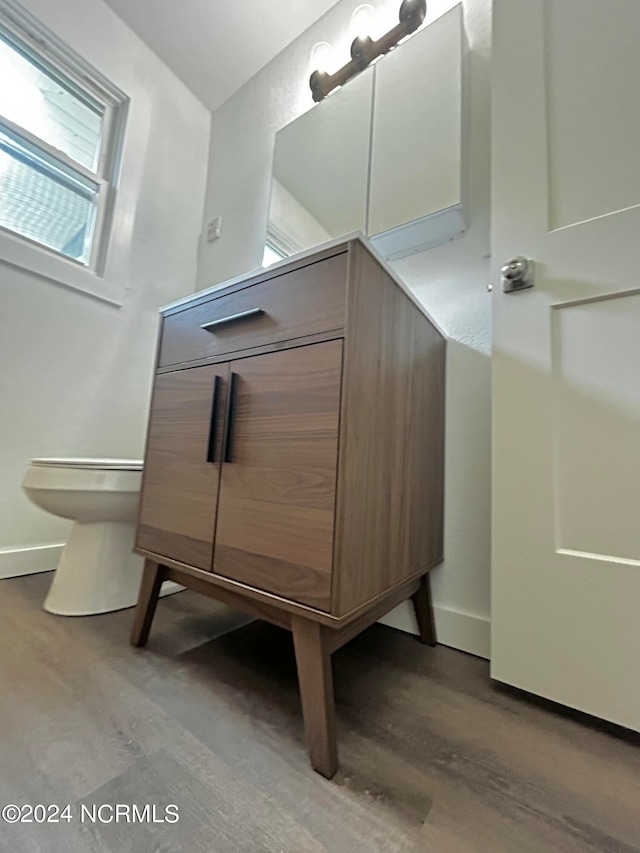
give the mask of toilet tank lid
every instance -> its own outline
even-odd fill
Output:
[[[143,460],[127,459],[101,458],[34,458],[31,463],[33,465],[47,467],[59,467],[106,470],[123,470],[140,471],[143,467]]]

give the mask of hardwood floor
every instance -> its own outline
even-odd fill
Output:
[[[342,769],[330,783],[310,769],[304,744],[292,639],[288,632],[259,622],[249,623],[232,611],[190,591],[160,601],[147,648],[139,651],[128,646],[132,610],[90,618],[57,618],[40,609],[51,574],[0,582],[0,803],[71,803],[73,823],[0,825],[0,850],[9,853],[130,853],[252,853],[256,851],[363,853],[407,851],[507,853],[640,850],[640,747],[491,687],[486,662],[443,647],[430,648],[399,632],[376,625],[334,654],[335,686]],[[175,824],[79,823],[79,804],[108,804],[178,804],[180,819]]]

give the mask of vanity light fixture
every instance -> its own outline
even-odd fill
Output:
[[[362,4],[355,9],[351,17],[350,28],[350,35],[351,39],[362,37],[371,36],[376,17],[376,10],[369,4]]]
[[[320,42],[315,44],[311,52],[310,59],[310,70],[317,70],[321,73],[329,73],[331,67],[335,67],[333,51],[333,47],[328,42]]]
[[[399,12],[399,23],[385,34],[375,41],[368,35],[357,35],[350,46],[351,60],[333,74],[316,68],[310,76],[309,83],[314,101],[318,103],[336,88],[345,84],[349,79],[362,71],[375,59],[396,47],[401,40],[419,28],[426,16],[427,7],[426,0],[403,0]]]

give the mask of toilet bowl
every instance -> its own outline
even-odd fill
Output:
[[[58,615],[79,616],[99,614],[133,606],[137,600],[144,560],[132,552],[142,475],[143,461],[120,459],[42,459],[33,459],[27,469],[22,486],[29,499],[40,508],[54,515],[74,521],[70,537],[64,549],[44,605],[45,610]],[[164,595],[181,590],[179,585],[167,582],[162,589]]]

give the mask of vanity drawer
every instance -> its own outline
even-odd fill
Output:
[[[347,264],[347,253],[343,253],[298,269],[264,280],[257,284],[212,298],[208,301],[164,317],[158,366],[162,367],[284,341],[343,328],[345,323]]]

